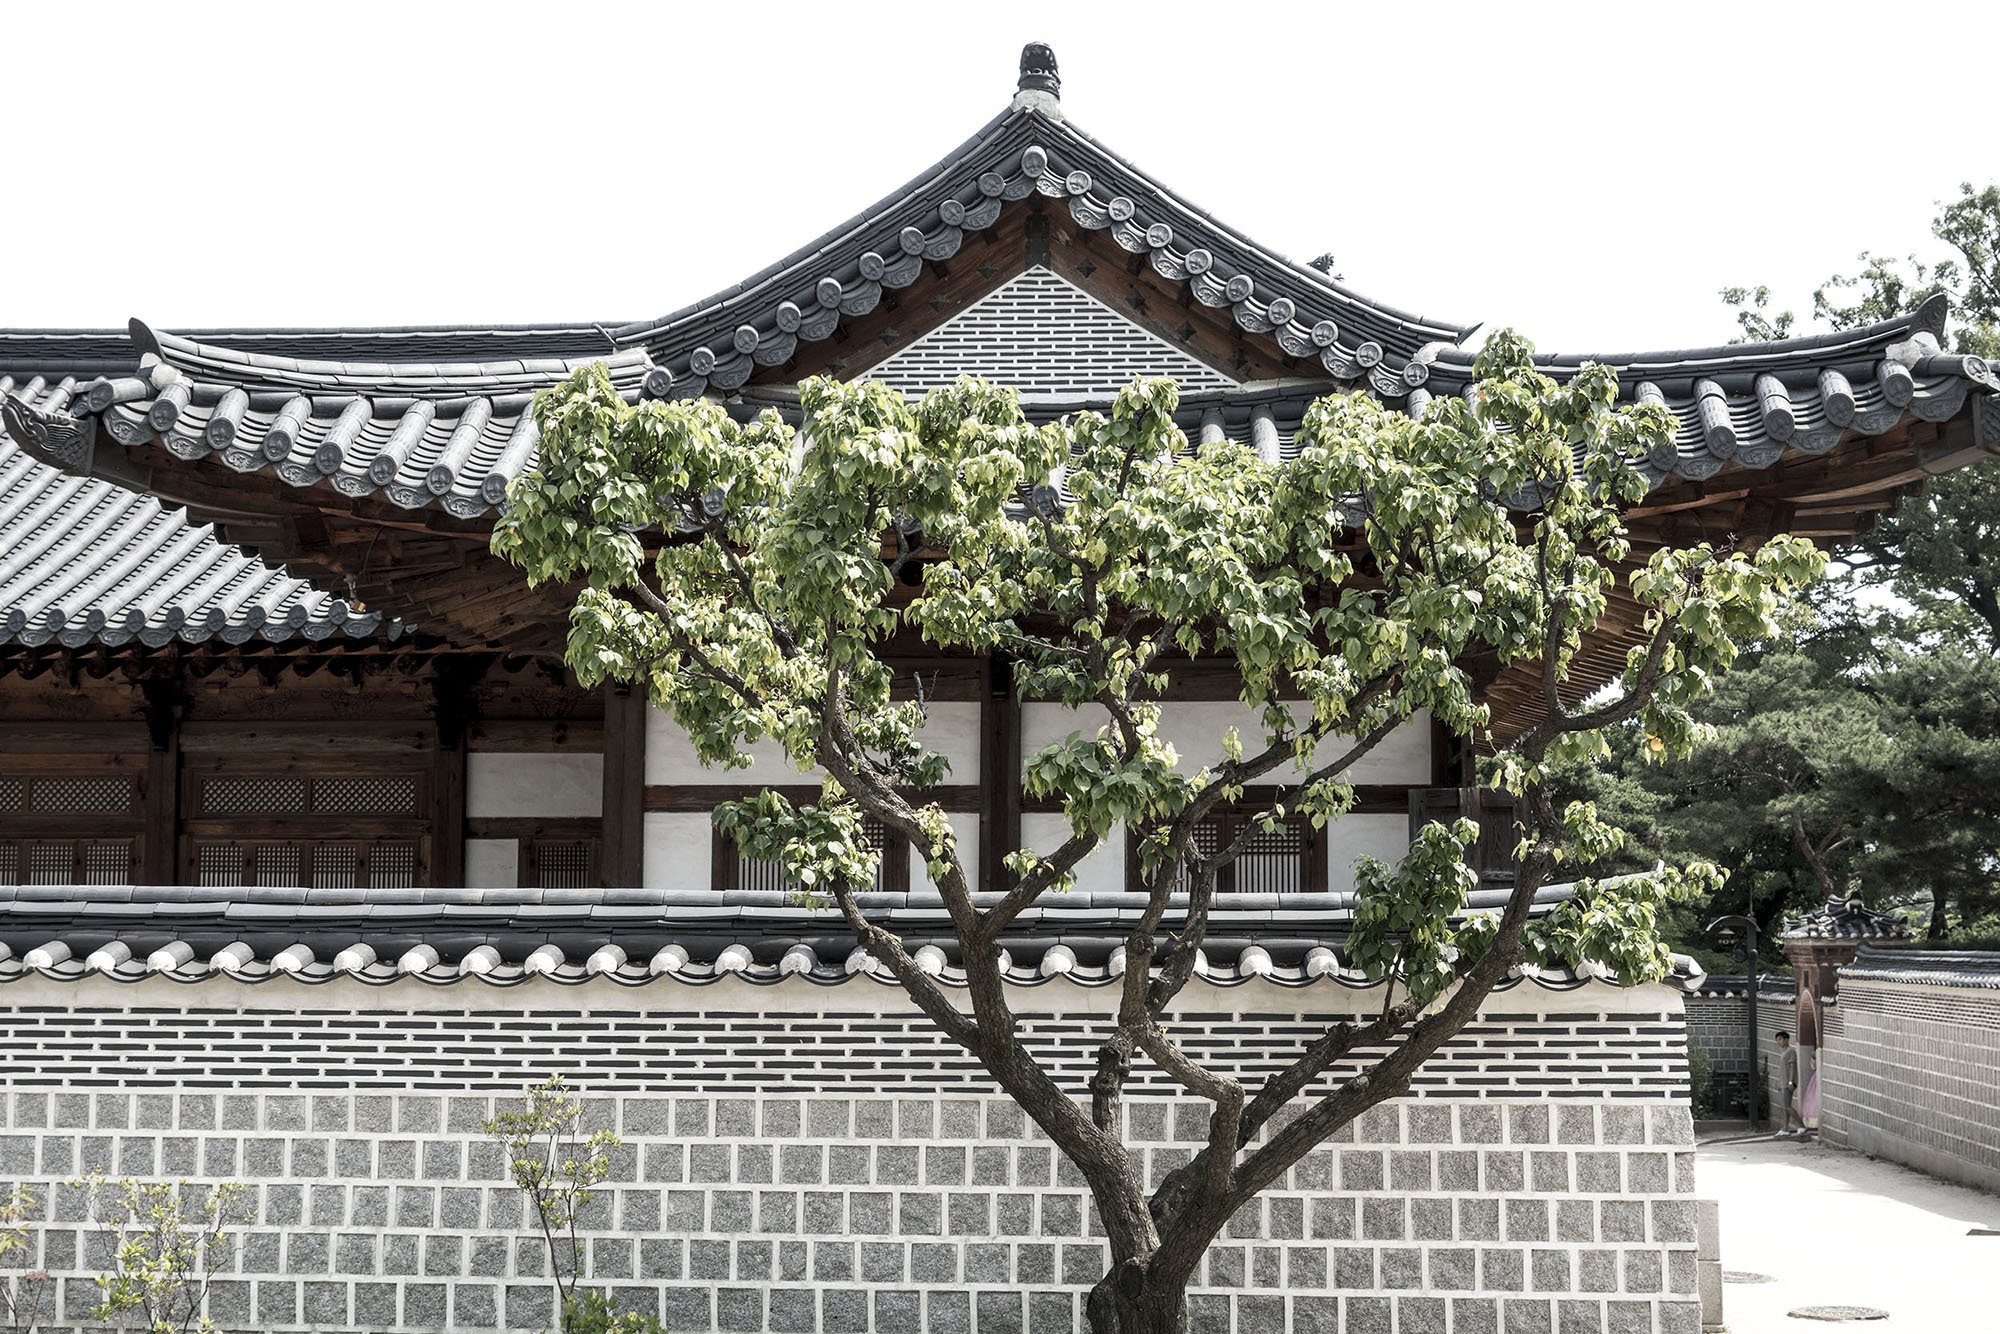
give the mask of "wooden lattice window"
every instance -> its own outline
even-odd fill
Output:
[[[26,754],[0,757],[0,883],[28,885],[129,885],[139,877],[143,840],[143,793],[138,759],[112,756]]]
[[[717,829],[713,836],[712,884],[716,890],[797,891],[800,887],[789,883],[777,862],[743,856],[732,836]],[[906,840],[872,818],[864,821],[864,835],[879,854],[875,882],[870,888],[879,892],[906,892],[909,887],[910,850]]]
[[[409,841],[238,841],[197,839],[193,844],[195,883],[205,886],[265,886],[328,889],[361,888],[408,888],[416,886],[417,844]]]
[[[189,759],[184,777],[184,874],[204,886],[258,885],[315,889],[408,888],[422,884],[429,864],[428,777],[422,756],[374,755],[324,756],[207,754]]]
[[[1234,860],[1217,869],[1216,893],[1298,894],[1324,892],[1328,884],[1324,832],[1313,828],[1308,820],[1292,817],[1271,830],[1254,829]],[[1243,811],[1223,810],[1204,819],[1193,831],[1193,851],[1200,856],[1211,855],[1236,840],[1255,819]],[[1136,845],[1127,844],[1127,887],[1136,892],[1144,887]],[[1173,892],[1183,892],[1189,887],[1185,870],[1175,880]]]
[[[138,873],[137,861],[139,842],[136,838],[104,839],[0,839],[0,884],[41,885],[123,885],[133,883]]]
[[[583,838],[522,838],[520,842],[520,858],[517,883],[522,886],[549,889],[582,889],[598,885],[598,840]]]

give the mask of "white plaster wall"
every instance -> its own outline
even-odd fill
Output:
[[[1076,889],[1089,892],[1122,892],[1126,889],[1124,835],[1123,829],[1114,829],[1102,845],[1079,864],[1076,870]],[[1022,833],[1025,846],[1045,855],[1055,850],[1070,834],[1068,822],[1060,813],[1028,812],[1022,814]]]
[[[1169,701],[1162,705],[1160,733],[1179,752],[1184,770],[1191,773],[1223,758],[1221,738],[1233,726],[1248,748],[1254,748],[1263,726],[1256,712],[1235,701]],[[1431,776],[1431,736],[1429,715],[1421,712],[1382,741],[1351,768],[1347,775],[1354,782],[1428,784]],[[1071,731],[1091,736],[1107,717],[1098,707],[1073,710],[1053,703],[1030,703],[1023,705],[1023,755],[1065,738]],[[1331,737],[1320,745],[1317,754],[1329,761],[1339,754],[1343,740]],[[1281,781],[1292,772],[1288,766],[1272,775],[1270,781]]]
[[[947,816],[956,838],[960,859],[973,883],[975,893],[988,887],[978,881],[980,862],[980,815],[975,812],[955,812]],[[929,876],[925,856],[913,846],[909,852],[910,861],[909,884],[913,890],[935,890],[936,884]]]
[[[647,721],[646,782],[658,785],[689,785],[761,783],[775,786],[819,782],[820,770],[802,773],[786,758],[781,747],[765,738],[743,751],[753,759],[750,768],[735,770],[703,767],[687,734],[665,711],[650,709]],[[952,766],[948,782],[968,785],[979,781],[980,708],[977,702],[942,702],[931,705],[927,722],[919,734],[924,743],[942,754]]]
[[[467,755],[466,813],[470,817],[599,817],[602,813],[603,757],[594,753],[516,753],[475,751]]]
[[[642,881],[645,888],[690,891],[705,891],[711,888],[712,852],[712,821],[706,813],[649,812],[644,816],[642,851]]]
[[[1328,829],[1328,890],[1335,892],[1346,892],[1355,889],[1354,864],[1357,858],[1366,855],[1393,864],[1405,854],[1409,847],[1408,818],[1402,815],[1350,814],[1332,823]]]
[[[515,839],[493,839],[471,838],[464,842],[464,874],[466,886],[476,888],[517,888],[519,868],[519,842]]]

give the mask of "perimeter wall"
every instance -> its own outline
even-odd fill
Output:
[[[1989,1190],[2000,1191],[2000,988],[2000,967],[1983,983],[1959,971],[1911,969],[1889,976],[1887,969],[1850,967],[1841,973],[1838,1003],[1827,1008],[1821,1063],[1823,1136],[1827,1141]]]
[[[0,1178],[31,1184],[46,1203],[26,1260],[59,1276],[62,1328],[85,1323],[97,1257],[77,1176],[86,1172],[248,1183],[251,1217],[214,1284],[209,1312],[223,1330],[541,1330],[553,1322],[543,1250],[480,1122],[527,1083],[561,1071],[587,1094],[590,1120],[623,1136],[612,1176],[585,1219],[588,1277],[679,1331],[1074,1331],[1107,1255],[1087,1191],[1046,1139],[881,983],[746,982],[514,986],[206,981],[195,985],[23,976],[0,989]],[[1211,1252],[1195,1286],[1196,1329],[1407,1334],[1515,1330],[1690,1334],[1699,1328],[1693,1157],[1680,996],[1662,987],[1560,991],[1524,983],[1507,992],[1429,1068],[1410,1095],[1375,1110],[1243,1212]],[[1371,1000],[1328,983],[1293,990],[1260,981],[1191,990],[1175,1027],[1205,1059],[1254,1077],[1258,1057]],[[1057,980],[1019,998],[1025,1030],[1079,1088],[1108,996]],[[1207,1116],[1143,1070],[1127,1112],[1129,1135],[1154,1179],[1188,1158]]]

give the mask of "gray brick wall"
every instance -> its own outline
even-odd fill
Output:
[[[586,1229],[590,1277],[684,1330],[1074,1330],[1106,1251],[1083,1183],[1010,1102],[994,1097],[761,1097],[594,1097],[588,1115],[626,1139]],[[1405,1101],[1374,1110],[1237,1218],[1211,1252],[1195,1289],[1196,1329],[1216,1331],[1625,1330],[1662,1334],[1697,1329],[1693,1137],[1684,1109],[1669,1103]],[[92,1299],[81,1193],[58,1183],[87,1169],[246,1180],[255,1216],[215,1284],[210,1311],[225,1329],[541,1329],[551,1314],[543,1254],[495,1148],[475,1130],[495,1104],[490,1096],[14,1091],[0,1153],[10,1176],[35,1183],[47,1204],[34,1261],[63,1276],[64,1317],[78,1320]],[[1193,1105],[1145,1100],[1129,1106],[1129,1130],[1151,1176],[1184,1162],[1206,1113]]]
[[[1821,1128],[1825,1140],[1991,1190],[2000,1190],[2000,1036],[2000,992],[1843,977],[1840,992],[1837,1029],[1831,1024],[1821,1056]]]
[[[236,984],[181,988],[15,982],[0,1017],[0,1184],[31,1182],[46,1203],[32,1258],[61,1277],[64,1320],[82,1321],[96,1293],[82,1198],[62,1183],[88,1171],[248,1183],[254,1216],[216,1280],[211,1313],[225,1330],[535,1330],[551,1319],[544,1250],[479,1123],[523,1085],[560,1070],[585,1094],[590,1121],[625,1138],[585,1228],[589,1279],[680,1330],[1023,1334],[1079,1328],[1082,1299],[1107,1258],[1087,1189],[1047,1140],[885,987],[601,991],[386,991]],[[1693,1154],[1679,998],[1662,988],[1517,991],[1501,994],[1401,1101],[1370,1113],[1237,1219],[1209,1256],[1195,1288],[1195,1329],[1225,1334],[1280,1330],[1447,1334],[1697,1330]],[[1203,990],[1175,1023],[1203,1056],[1254,1080],[1262,1053],[1296,1043],[1370,995],[1249,988]],[[1128,1109],[1130,1139],[1154,1180],[1186,1159],[1201,1136],[1207,1108],[1164,1095],[1143,1071]],[[1079,1089],[1103,1014],[1055,987],[1022,1026]]]

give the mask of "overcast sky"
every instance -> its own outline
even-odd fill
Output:
[[[2000,29],[2000,4],[1615,5],[1128,3],[706,5],[333,3],[226,6],[183,1],[169,6],[38,5],[10,16],[0,98],[10,169],[0,187],[0,327],[115,326],[136,315],[161,328],[623,320],[659,315],[736,282],[916,175],[1007,105],[1023,41],[1053,44],[1071,119],[1223,222],[1300,261],[1328,250],[1359,293],[1436,318],[1519,327],[1547,351],[1604,352],[1722,342],[1732,330],[1718,287],[1766,281],[1802,305],[1815,282],[1867,249],[1923,248],[1935,203],[1965,181],[2000,180],[2000,105],[1985,78]]]

